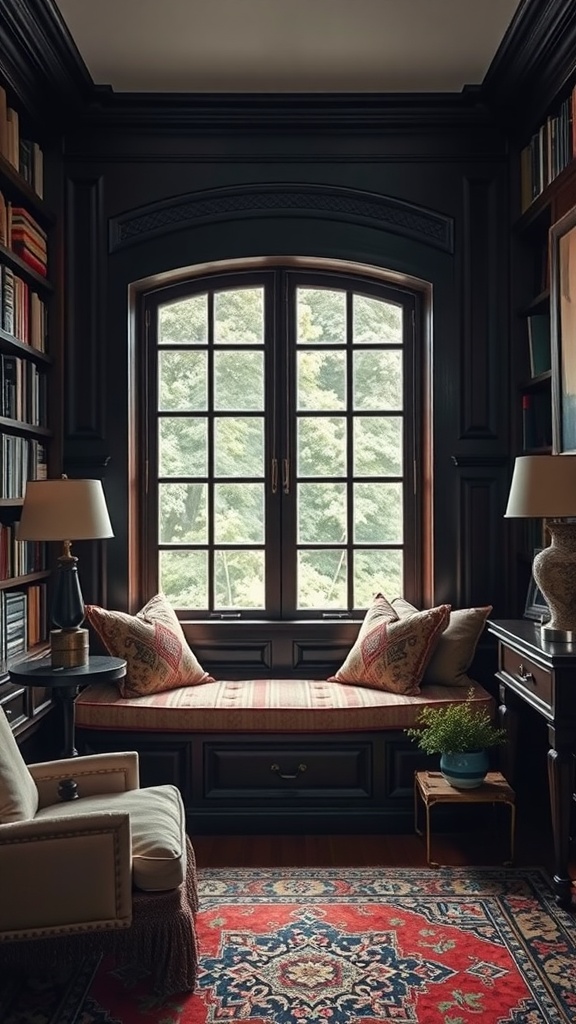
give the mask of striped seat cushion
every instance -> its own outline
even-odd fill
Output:
[[[403,729],[414,725],[422,708],[427,705],[442,706],[459,703],[466,698],[468,690],[438,685],[426,685],[418,695],[405,695],[322,680],[287,679],[223,680],[132,698],[122,698],[113,685],[91,684],[76,699],[76,725],[78,729],[179,732],[306,732],[388,730]],[[492,715],[495,709],[493,698],[478,684],[473,683],[475,706],[487,708]]]

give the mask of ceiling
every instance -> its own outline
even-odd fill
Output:
[[[55,0],[95,85],[108,85],[118,92],[458,92],[466,85],[480,85],[521,0],[160,0]]]

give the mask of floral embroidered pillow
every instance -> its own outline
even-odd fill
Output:
[[[451,610],[448,626],[441,636],[425,671],[423,683],[440,684],[450,686],[464,686],[469,687],[472,681],[467,672],[473,660],[477,645],[485,626],[485,622],[492,610],[492,605],[470,608]],[[402,598],[397,598],[391,603],[401,618],[418,612],[416,608]]]
[[[204,671],[189,646],[175,612],[163,594],[157,594],[135,616],[117,611],[110,611],[95,605],[86,605],[86,616],[110,655],[125,659],[127,663],[126,677],[118,682],[121,695],[128,698],[213,681],[212,677]]]
[[[442,633],[449,621],[450,605],[445,605],[399,618],[394,608],[382,595],[377,595],[366,615],[356,641],[340,669],[330,680],[348,684],[371,687],[398,694],[413,695],[420,693],[420,685],[426,667]]]

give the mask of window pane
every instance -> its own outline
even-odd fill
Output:
[[[356,476],[400,476],[402,472],[402,417],[355,417],[354,422],[354,472]]]
[[[207,368],[206,353],[200,352],[161,350],[158,357],[159,371],[159,411],[188,410],[192,411],[205,410],[207,406]]]
[[[237,484],[215,484],[215,500],[214,521],[215,539],[217,543],[244,544],[264,542],[264,484],[247,483]]]
[[[205,543],[207,539],[207,484],[191,484],[177,483],[171,484],[159,483],[159,542],[165,544]]]
[[[346,539],[346,484],[299,484],[297,489],[298,505],[298,543],[344,543]]]
[[[299,417],[297,424],[297,439],[298,449],[297,470],[298,476],[315,476],[319,477],[342,476],[346,473],[346,450],[345,421],[344,417]]]
[[[359,295],[355,295],[353,299],[353,343],[374,343],[401,344],[403,340],[402,319],[402,307],[377,299]]]
[[[215,419],[215,476],[245,477],[263,476],[264,464],[264,420],[259,417],[251,418],[228,417]]]
[[[346,551],[334,550],[316,551],[298,551],[297,590],[297,603],[299,609],[309,609],[336,608],[343,609],[347,607],[346,584],[347,564]]]
[[[207,294],[202,294],[164,305],[159,308],[159,315],[158,332],[159,344],[206,344],[208,336],[207,301]]]
[[[214,406],[216,410],[253,410],[260,411],[264,409],[264,368],[263,353],[257,352],[218,351],[214,355]]]
[[[208,588],[207,551],[159,551],[159,580],[160,588],[174,607],[183,608],[203,609],[208,607]]]
[[[297,355],[297,408],[303,410],[310,409],[319,411],[346,408],[346,368],[344,352],[322,351],[299,351]]]
[[[262,288],[248,288],[216,293],[214,299],[214,343],[239,344],[262,344],[264,335],[264,293]]]
[[[265,574],[265,556],[263,551],[226,551],[215,551],[215,607],[220,608],[265,608],[264,578]]]
[[[168,477],[191,476],[205,476],[207,472],[207,423],[205,418],[179,417],[160,417],[158,443],[159,449],[159,475]]]
[[[364,549],[355,551],[354,558],[354,608],[361,608],[369,607],[376,593],[381,592],[388,596],[391,600],[403,594],[403,553],[399,550],[373,550]]]
[[[393,350],[382,351],[355,351],[353,359],[354,375],[353,388],[355,409],[391,410],[398,411],[402,409],[402,352]]]
[[[354,540],[359,543],[402,543],[403,537],[402,512],[402,483],[367,483],[354,485]]]
[[[297,343],[315,343],[344,344],[346,340],[346,295],[344,291],[334,291],[326,289],[297,288]]]

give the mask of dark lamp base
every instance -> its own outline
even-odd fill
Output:
[[[74,668],[89,664],[89,635],[87,629],[76,628],[67,630],[62,629],[52,630],[50,633],[51,655],[52,668]]]

